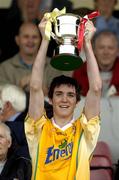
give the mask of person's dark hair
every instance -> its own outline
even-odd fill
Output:
[[[77,103],[80,99],[80,87],[75,79],[67,76],[62,75],[57,77],[56,77],[53,79],[49,88],[48,96],[51,100],[53,97],[53,95],[55,87],[58,87],[63,84],[66,85],[75,87],[76,91],[76,97]]]

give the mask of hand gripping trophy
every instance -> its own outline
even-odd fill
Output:
[[[46,26],[46,32],[45,30],[46,37],[50,40],[51,37],[55,40],[57,44],[53,57],[50,62],[53,67],[59,70],[68,71],[70,71],[78,68],[82,65],[85,60],[85,54],[84,54],[82,49],[83,45],[83,40],[85,28],[85,23],[89,20],[87,19],[92,19],[100,14],[98,13],[100,12],[96,11],[91,13],[92,14],[87,15],[82,18],[80,16],[69,13],[66,13],[66,9],[64,7],[60,12],[56,7],[51,13],[47,13],[46,12],[45,17],[49,20]],[[52,25],[54,30],[52,32]]]

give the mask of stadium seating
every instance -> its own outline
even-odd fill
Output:
[[[99,141],[97,144],[97,145],[94,151],[90,166],[91,170],[91,180],[112,180],[113,174],[112,162],[110,149],[107,143],[102,141]]]
[[[91,170],[91,176],[90,180],[112,180],[112,178],[108,172],[107,170],[103,169],[99,169],[97,170]]]

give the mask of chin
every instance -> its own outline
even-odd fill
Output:
[[[61,117],[64,118],[69,118],[71,115],[71,113],[61,113]],[[72,115],[73,117],[73,112]]]

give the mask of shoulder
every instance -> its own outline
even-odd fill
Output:
[[[116,70],[118,74],[119,66],[119,57],[117,57],[114,64],[113,69],[112,70],[114,74],[115,72]]]
[[[14,63],[16,64],[19,60],[19,55],[17,54],[12,57],[8,59],[1,63],[1,67],[2,65],[4,67]]]
[[[37,128],[39,130],[43,128],[43,127],[46,123],[48,120],[48,116],[47,118],[46,113],[45,113],[41,116],[43,117],[38,118],[40,119],[35,120],[27,114],[26,118],[25,119],[25,130],[26,134],[29,133],[27,134],[31,134],[31,132],[34,132]]]
[[[16,162],[17,170],[16,170],[19,177],[17,178],[21,179],[30,180],[31,179],[32,171],[32,167],[31,160],[28,159],[23,157],[18,157],[17,159],[16,157]]]
[[[16,157],[16,161],[19,165],[20,167],[24,169],[26,167],[32,168],[31,167],[31,160],[27,158],[23,157]]]

